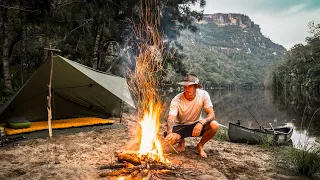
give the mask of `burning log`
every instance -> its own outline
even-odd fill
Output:
[[[157,163],[155,164],[151,164],[149,168],[149,169],[154,170],[174,170],[178,168],[173,166],[175,165],[161,163]]]
[[[98,174],[101,176],[99,177],[112,176],[117,176],[123,174],[130,174],[134,172],[136,170],[140,170],[146,168],[146,167],[145,163],[144,165],[133,166],[133,167],[118,169],[120,170],[110,171],[105,172]]]
[[[135,155],[137,154],[125,153],[116,153],[116,155],[118,159],[119,162],[127,162],[132,164],[136,166],[139,165],[141,165],[141,160]]]
[[[160,172],[164,173],[179,169],[180,166],[175,165],[161,162],[144,157],[138,158],[137,154],[131,153],[116,153],[117,158],[118,156],[118,161],[123,162],[127,162],[125,163],[120,163],[110,164],[104,165],[99,167],[99,169],[115,169],[117,170],[107,171],[103,172],[99,174],[100,177],[113,176],[121,176],[125,175],[131,178],[128,179],[142,179],[142,177],[146,179],[150,179],[152,175],[153,172]]]

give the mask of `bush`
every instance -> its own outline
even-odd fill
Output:
[[[228,134],[228,129],[224,127],[220,126],[217,133],[215,134],[214,139],[220,141],[229,141]]]

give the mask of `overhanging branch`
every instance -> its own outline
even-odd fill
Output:
[[[30,10],[18,7],[14,7],[10,6],[0,5],[1,8],[10,9],[22,11],[30,12],[34,12],[35,13],[39,11]]]

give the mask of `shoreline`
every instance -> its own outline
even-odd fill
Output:
[[[126,116],[124,124],[115,123],[115,128],[105,128],[92,130],[85,132],[79,132],[72,134],[57,135],[51,138],[43,138],[31,139],[20,143],[17,146],[0,148],[0,167],[0,179],[98,179],[100,171],[96,168],[100,165],[112,163],[116,160],[114,153],[125,147],[129,140],[128,124],[129,116]],[[253,179],[305,179],[305,177],[295,175],[294,173],[285,168],[277,166],[274,162],[272,149],[266,149],[256,145],[238,144],[225,141],[211,140],[203,147],[209,158],[200,158],[196,148],[199,138],[188,138],[186,141],[186,150],[182,153],[172,153],[166,157],[173,163],[182,165],[182,170],[168,174],[160,174],[160,177],[152,177],[152,179]]]

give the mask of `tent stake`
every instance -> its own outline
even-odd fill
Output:
[[[47,49],[50,57],[50,75],[49,82],[48,86],[49,94],[47,97],[48,104],[47,108],[48,114],[48,124],[49,138],[53,137],[52,136],[52,117],[51,102],[52,94],[51,90],[52,84],[53,65],[53,53],[54,51],[58,52],[62,52],[58,49],[51,49],[51,45],[50,44],[50,48],[44,48],[46,51]]]

